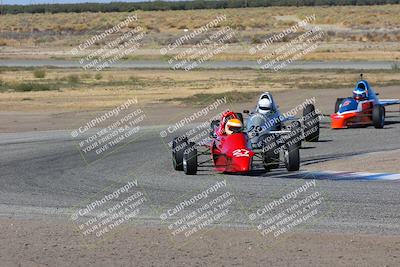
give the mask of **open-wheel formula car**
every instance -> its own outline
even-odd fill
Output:
[[[279,151],[282,151],[282,146],[288,146],[295,144],[300,148],[302,141],[315,142],[319,140],[320,127],[319,122],[319,115],[312,103],[308,103],[304,104],[303,114],[302,118],[298,118],[291,116],[285,116],[280,111],[271,93],[265,92],[260,95],[256,108],[250,113],[247,109],[242,112],[249,114],[246,120],[246,130],[248,134],[251,148],[256,151],[262,149],[264,167],[268,170],[279,167],[280,159]]]
[[[252,150],[247,134],[244,130],[242,118],[242,114],[228,111],[223,114],[221,119],[212,121],[210,127],[210,138],[208,142],[201,145],[191,142],[185,137],[175,137],[172,143],[172,149],[173,165],[175,170],[183,170],[185,174],[193,175],[197,173],[198,166],[205,166],[211,162],[216,171],[224,173],[246,173],[253,170],[253,162],[256,157],[261,160],[272,161],[263,153],[257,153]],[[283,145],[282,149],[284,156],[284,162],[288,171],[295,171],[299,170],[300,162],[299,146],[295,143],[291,145]],[[200,161],[200,156],[207,156],[208,159]]]
[[[355,88],[353,91],[353,97],[342,98],[338,98],[335,105],[335,113],[331,115],[331,129],[338,129],[352,127],[368,126],[372,125],[376,128],[383,128],[385,124],[385,106],[400,104],[400,99],[379,99],[378,95],[366,80],[362,79],[362,74],[360,74],[361,79],[357,83]]]

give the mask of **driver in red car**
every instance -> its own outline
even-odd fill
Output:
[[[221,122],[217,131],[217,135],[221,136],[224,135],[230,135],[232,134],[241,132],[243,130],[243,126],[242,122],[238,119],[236,114],[234,112],[228,111],[222,115]]]

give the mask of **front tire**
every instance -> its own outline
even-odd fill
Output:
[[[299,147],[295,145],[288,145],[284,151],[284,160],[286,168],[289,171],[298,171],[300,167],[300,154]]]
[[[185,174],[190,175],[195,175],[197,172],[197,150],[194,143],[190,143],[186,149],[183,156],[183,169]]]
[[[288,140],[288,142],[296,143],[296,145],[300,148],[302,144],[302,140],[304,139],[302,127],[301,123],[298,121],[292,121],[290,125],[290,131],[291,129],[290,137]]]
[[[173,139],[172,148],[172,152],[173,166],[175,170],[179,171],[183,171],[183,160],[184,152],[187,146],[187,143],[188,141],[186,137],[176,137]]]
[[[372,116],[373,122],[374,127],[377,128],[383,128],[385,123],[385,110],[383,106],[378,105],[374,105],[373,110]]]

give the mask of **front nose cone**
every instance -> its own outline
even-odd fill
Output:
[[[231,167],[233,168],[231,168],[233,172],[246,172],[250,171],[250,166],[251,158],[249,157],[234,157],[233,159],[232,157]]]

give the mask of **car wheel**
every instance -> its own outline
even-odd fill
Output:
[[[284,137],[285,139],[285,143],[294,144],[295,144],[299,147],[301,147],[302,142],[303,138],[302,134],[303,130],[302,131],[301,123],[298,121],[293,121],[289,124],[291,125],[284,130],[290,130],[290,133]]]
[[[184,152],[187,146],[187,143],[188,141],[186,137],[176,137],[173,139],[172,148],[172,153],[173,165],[174,169],[178,171],[182,171],[183,169],[183,160]]]
[[[243,114],[241,113],[236,113],[237,118],[241,121],[242,125],[244,125],[243,116]]]
[[[263,148],[262,152],[263,164],[264,168],[268,171],[272,169],[275,169],[279,167],[279,150],[277,145],[276,138],[274,135],[267,135],[263,141]]]
[[[187,147],[184,153],[183,160],[183,169],[185,174],[190,175],[195,175],[197,172],[197,150],[194,143],[190,143]]]
[[[337,98],[335,105],[335,111],[333,112],[337,113],[339,110],[340,104],[343,102],[344,98]]]
[[[383,128],[385,123],[385,110],[383,106],[378,105],[374,105],[373,110],[372,116],[373,120],[373,124],[375,128]]]
[[[308,142],[316,142],[319,140],[320,126],[319,121],[319,117],[315,110],[315,108],[313,104],[309,104],[304,108],[303,112],[304,126],[304,130],[305,140]]]
[[[217,137],[216,136],[215,132],[217,127],[219,127],[220,124],[220,120],[212,120],[210,124],[210,137],[215,138],[213,137]]]
[[[295,145],[288,145],[284,151],[284,160],[286,168],[289,171],[298,171],[300,167],[300,154],[299,147]]]

